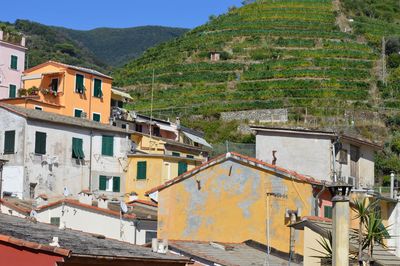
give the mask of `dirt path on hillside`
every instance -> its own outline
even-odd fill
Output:
[[[338,25],[341,31],[347,33],[352,33],[353,31],[352,27],[351,27],[348,19],[344,14],[341,9],[341,5],[340,0],[333,0],[334,9],[337,13],[338,15],[336,18],[336,22]]]

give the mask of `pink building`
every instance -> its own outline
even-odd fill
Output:
[[[21,87],[22,83],[21,79],[22,77],[25,65],[25,52],[27,49],[25,46],[25,38],[21,36],[10,36],[2,31],[0,31],[0,99],[7,98],[13,98],[18,97],[18,91]]]

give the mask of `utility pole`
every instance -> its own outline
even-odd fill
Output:
[[[386,46],[385,37],[382,37],[382,81],[385,86],[386,84],[386,52],[385,54]]]

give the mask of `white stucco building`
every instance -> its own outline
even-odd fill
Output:
[[[93,193],[87,192],[83,192],[79,194],[79,200],[68,198],[48,203],[46,198],[37,197],[31,206],[23,206],[28,204],[11,198],[8,201],[7,198],[0,200],[0,213],[14,216],[22,218],[34,219],[39,222],[51,224],[56,226],[62,229],[66,228],[80,231],[92,234],[96,237],[104,237],[114,239],[133,244],[141,245],[151,242],[152,238],[157,238],[157,207],[152,205],[151,203],[128,207],[128,213],[121,215],[118,201],[113,204],[107,199],[102,196],[96,198]],[[111,210],[110,206],[115,206]]]
[[[18,96],[18,91],[21,87],[21,80],[25,66],[25,52],[27,48],[25,46],[25,37],[19,36],[16,41],[14,37],[9,37],[7,34],[0,30],[0,99],[7,98],[14,98]]]
[[[121,197],[125,192],[125,175],[127,167],[127,154],[130,150],[131,144],[128,131],[122,129],[81,118],[69,117],[37,110],[30,110],[12,105],[0,104],[0,159],[7,160],[3,170],[2,192],[14,195],[24,199],[34,198],[41,193],[53,197],[63,195],[66,187],[69,195],[77,196],[81,190],[99,191],[112,197]]]
[[[333,175],[355,186],[355,188],[371,188],[374,184],[374,169],[375,165],[374,158],[374,153],[382,148],[379,145],[363,140],[346,135],[333,132],[315,131],[300,129],[272,128],[267,127],[251,126],[256,133],[256,158],[269,163],[273,163],[279,166],[296,171],[302,174],[308,175],[319,180],[333,181]]]

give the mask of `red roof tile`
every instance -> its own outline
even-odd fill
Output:
[[[158,207],[158,204],[155,203],[151,201],[149,201],[137,199],[138,200],[135,200],[128,202],[128,205],[135,205],[137,203],[150,206],[154,207]]]
[[[66,257],[67,257],[71,254],[71,250],[55,247],[53,247],[23,240],[19,239],[9,236],[4,235],[0,235],[0,242],[4,242],[22,247],[25,247],[30,249],[39,250],[56,254]]]
[[[26,208],[13,203],[3,199],[0,199],[0,204],[2,204],[7,207],[16,211],[20,213],[27,214],[29,214],[31,210],[31,209]]]
[[[224,161],[230,158],[236,159],[247,164],[251,166],[260,166],[267,167],[269,171],[274,171],[291,178],[308,183],[313,184],[321,185],[322,183],[314,178],[310,177],[300,174],[295,171],[288,170],[284,168],[264,162],[260,160],[234,152],[229,153],[220,155],[201,165],[196,167],[189,171],[175,178],[170,180],[165,183],[150,190],[144,194],[148,195],[157,191],[160,191],[174,184],[184,180],[188,178],[193,174],[213,165],[216,163]]]

